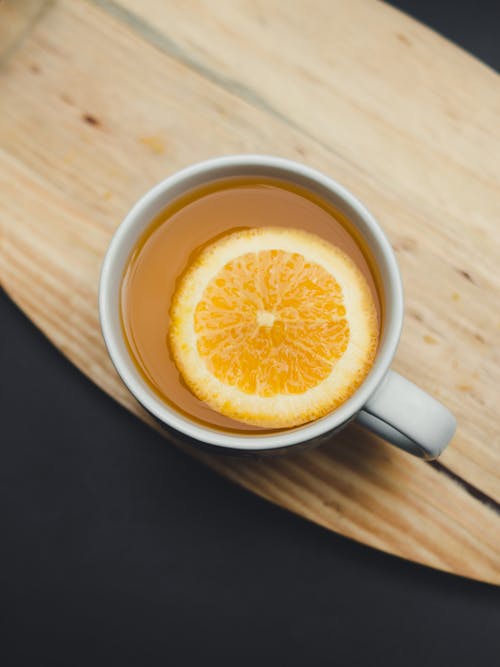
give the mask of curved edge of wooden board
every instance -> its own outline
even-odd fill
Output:
[[[447,496],[456,507],[457,526],[447,526],[449,519],[437,508],[431,508],[430,515],[437,509],[437,517],[430,517],[419,488],[421,481],[411,470],[427,464],[402,454],[401,462],[391,460],[392,449],[381,443],[379,449],[370,456],[372,438],[355,426],[351,428],[360,440],[353,442],[353,434],[346,431],[336,436],[337,446],[329,452],[322,448],[273,457],[234,458],[197,450],[165,431],[130,395],[108,362],[100,369],[99,378],[87,365],[87,361],[70,341],[62,342],[59,332],[51,330],[51,325],[30,307],[18,285],[11,285],[6,281],[6,292],[37,328],[85,375],[106,393],[173,444],[226,478],[267,500],[312,522],[362,544],[394,556],[448,573],[494,585],[500,585],[500,554],[495,552],[494,543],[480,544],[481,531],[468,530],[479,525],[491,535],[500,529],[500,520],[495,513],[471,497],[455,483],[439,474],[426,474],[425,486],[431,493],[439,488],[441,496]],[[409,520],[401,522],[398,516],[397,499],[384,487],[392,473],[383,469],[394,464],[400,469],[409,468],[403,473],[412,495],[414,490],[419,498],[413,509],[413,500],[408,503]],[[455,534],[454,544],[456,555],[450,554],[449,529]],[[419,516],[423,519],[417,540],[412,534]],[[365,480],[367,466],[373,466],[373,480]],[[456,536],[467,537],[466,549]],[[364,507],[357,508],[359,498],[364,498]],[[377,514],[381,508],[388,516]],[[367,510],[366,502],[373,507]]]

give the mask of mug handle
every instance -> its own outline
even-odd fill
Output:
[[[382,383],[357,415],[356,420],[364,427],[396,446],[416,456],[429,460],[437,458],[449,443],[456,429],[456,419],[450,411],[435,399],[408,380],[390,369]]]

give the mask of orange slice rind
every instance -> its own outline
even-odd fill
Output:
[[[378,325],[375,304],[365,277],[350,258],[341,250],[317,236],[301,230],[265,227],[231,233],[206,247],[181,277],[172,301],[170,316],[169,343],[174,360],[183,379],[195,395],[215,410],[233,419],[259,426],[277,428],[296,426],[321,417],[337,407],[352,395],[367,375],[374,358],[378,341]]]

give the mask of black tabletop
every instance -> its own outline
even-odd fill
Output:
[[[4,294],[0,294],[0,615],[0,665],[68,666],[79,665],[323,665],[495,665],[500,663],[500,590],[399,560],[339,537],[254,497],[197,463],[126,412],[94,386],[55,350]],[[420,0],[394,2],[492,65],[500,69],[499,3]]]

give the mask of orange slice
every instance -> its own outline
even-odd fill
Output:
[[[363,381],[374,359],[378,340],[378,327],[375,305],[365,278],[349,257],[338,248],[305,231],[285,228],[260,228],[232,233],[206,247],[182,276],[172,301],[169,340],[175,363],[187,385],[197,397],[222,414],[249,424],[268,427],[291,427],[322,417],[345,401]]]

